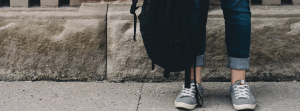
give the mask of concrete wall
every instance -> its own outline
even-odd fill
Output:
[[[151,63],[144,48],[138,24],[137,33],[137,41],[133,42],[133,15],[129,14],[130,4],[110,3],[111,4],[100,3],[85,3],[79,8],[69,8],[63,9],[59,8],[51,9],[0,9],[0,47],[2,51],[0,54],[0,79],[5,81],[26,80],[45,80],[68,81],[83,81],[106,80],[118,82],[129,81],[157,82],[166,81],[180,81],[184,79],[184,73],[171,73],[170,79],[163,78],[162,69],[157,65],[155,70],[151,70]],[[272,81],[299,80],[300,70],[300,16],[300,7],[292,6],[267,7],[257,6],[252,6],[252,35],[251,56],[250,68],[247,72],[247,81]],[[230,70],[225,67],[227,54],[224,40],[225,38],[225,26],[222,11],[219,7],[210,7],[213,9],[209,13],[207,29],[207,42],[206,59],[207,63],[203,68],[203,81],[230,81]]]

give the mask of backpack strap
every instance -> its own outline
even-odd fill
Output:
[[[209,0],[199,0],[201,6],[199,7],[201,7],[200,12],[199,20],[196,33],[194,34],[197,34],[199,36],[203,34],[204,33],[206,33],[206,28],[207,20],[209,5]],[[195,86],[196,92],[196,98],[197,98],[201,97],[200,98],[202,102],[202,103],[201,105],[198,99],[197,100],[197,102],[200,107],[203,105],[203,100],[200,94],[199,94],[197,86]],[[194,71],[193,69],[194,75],[193,75],[194,77],[194,81],[195,85],[197,83],[196,80],[196,60],[194,63]],[[197,55],[193,56],[197,58]],[[197,54],[196,52],[195,54]]]
[[[194,54],[193,53],[195,52],[191,43],[192,43],[189,38],[188,30],[187,21],[188,20],[187,17],[186,9],[187,3],[185,0],[174,0],[175,1],[173,5],[175,6],[178,12],[180,18],[177,19],[177,21],[180,21],[178,25],[179,26],[182,28],[180,30],[176,29],[174,30],[177,31],[181,31],[182,33],[183,39],[182,37],[181,42],[183,42],[185,46],[185,52],[182,53],[184,53],[185,63],[184,61],[185,69],[185,88],[190,88],[191,82],[190,83],[191,73],[191,67]]]
[[[185,61],[185,88],[190,88],[191,82],[190,83],[191,77],[191,72],[192,56],[193,56],[192,51],[193,53],[192,48],[193,48],[190,43],[192,43],[188,40],[186,40],[186,46],[185,46],[186,48],[185,53],[185,57],[183,58],[187,59]]]
[[[135,42],[136,40],[136,28],[137,20],[137,16],[135,12],[139,7],[136,6],[138,1],[139,0],[132,0],[132,3],[130,13],[134,15],[134,36],[133,37]]]

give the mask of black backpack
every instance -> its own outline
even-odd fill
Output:
[[[191,67],[194,66],[194,76],[195,78],[196,60],[197,55],[196,48],[197,50],[201,45],[196,45],[200,38],[199,35],[205,33],[208,9],[209,5],[209,0],[199,0],[202,5],[201,7],[200,18],[198,26],[197,32],[192,34],[188,33],[187,16],[186,7],[187,9],[186,0],[144,0],[141,13],[138,17],[140,22],[140,29],[145,47],[149,57],[152,61],[152,69],[154,69],[154,64],[158,65],[165,69],[164,74],[164,78],[169,78],[169,72],[177,72],[185,70],[185,88],[190,88],[190,83]],[[130,12],[132,14],[134,14],[134,39],[135,41],[136,27],[137,17],[135,12],[139,7],[136,6],[138,0],[133,0]],[[196,97],[199,97],[197,88]],[[198,104],[201,105],[197,99]],[[196,84],[196,79],[194,81]],[[203,104],[202,97],[201,99]]]

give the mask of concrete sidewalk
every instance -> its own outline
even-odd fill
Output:
[[[151,83],[122,83],[96,82],[48,82],[43,81],[39,82],[0,82],[0,110],[3,111],[68,111],[114,111],[118,110],[121,111],[172,111],[181,110],[174,107],[174,100],[181,89],[183,82]],[[257,101],[257,107],[256,111],[296,111],[300,109],[300,82],[248,82]],[[204,85],[205,91],[203,96],[204,102],[204,107],[196,107],[195,111],[234,111],[230,98],[229,91],[229,87],[230,83],[226,82],[205,82]]]

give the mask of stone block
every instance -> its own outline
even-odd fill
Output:
[[[293,5],[300,5],[300,0],[292,0]]]
[[[70,0],[70,6],[73,7],[81,6],[81,1],[79,0]]]
[[[28,7],[29,5],[29,0],[10,0],[10,6],[13,7]]]
[[[38,9],[33,12],[32,10],[16,11],[0,11],[0,47],[1,51],[0,56],[0,80],[7,81],[29,81],[42,80],[65,81],[89,81],[104,80],[106,76],[106,14],[107,4],[99,5],[96,4],[95,10],[100,10],[98,14],[80,13],[76,10],[69,10],[63,11],[63,9],[55,9],[47,11]],[[93,5],[83,5],[84,10],[88,10],[91,8],[85,8]]]
[[[300,43],[299,19],[300,12],[300,7],[271,7],[251,7],[252,15],[252,32],[250,58],[250,68],[247,72],[247,81],[257,81],[280,80],[290,80],[296,78],[300,75]],[[148,57],[143,44],[140,32],[139,23],[137,23],[137,41],[133,41],[133,15],[127,12],[130,8],[130,4],[110,4],[108,11],[107,48],[107,79],[111,81],[141,81],[145,82],[181,80],[184,80],[184,73],[172,73],[170,79],[163,78],[163,70],[157,66],[155,70],[151,70],[151,61]],[[206,60],[207,64],[204,65],[202,71],[203,81],[230,81],[230,69],[226,68],[227,56],[225,41],[225,25],[222,10],[218,9],[209,11],[209,18],[207,24],[207,39]],[[139,14],[140,10],[136,12]]]
[[[280,6],[281,4],[281,0],[262,0],[262,5],[275,6]]]
[[[58,7],[59,5],[59,0],[43,0],[39,1],[41,2],[41,7]]]
[[[107,8],[107,4],[95,3],[82,3],[82,4],[79,10],[79,13],[84,14],[95,15],[99,15],[99,14],[107,16],[106,15],[107,9],[105,9],[105,7]]]
[[[210,4],[216,5],[220,5],[221,4],[220,0],[210,0]]]

